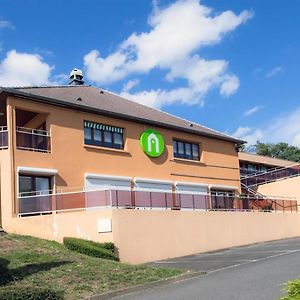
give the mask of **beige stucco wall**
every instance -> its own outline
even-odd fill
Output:
[[[266,184],[260,185],[258,187],[258,192],[262,194],[272,196],[291,197],[296,198],[298,202],[299,205],[300,203],[300,176],[295,177],[289,178]]]
[[[133,263],[141,263],[181,256],[235,246],[237,246],[266,241],[300,236],[300,214],[295,213],[223,212],[175,211],[124,210],[113,210],[113,232],[115,245],[120,249],[120,257],[122,261]]]
[[[199,211],[143,210],[113,209],[105,209],[93,211],[79,211],[21,218],[14,217],[7,220],[5,228],[7,232],[33,236],[61,242],[64,236],[70,236],[102,242],[110,241],[115,243],[122,262],[135,264],[176,257],[208,251],[266,241],[300,236],[300,214],[294,213],[217,212],[213,211],[204,212]],[[99,233],[98,220],[108,219],[112,220],[112,232]]]
[[[97,241],[100,242],[113,242],[113,236],[112,232],[98,233],[98,220],[108,219],[112,219],[112,209],[102,209],[104,210],[88,211],[76,211],[65,213],[59,213],[40,216],[24,217],[18,217],[10,218],[5,224],[5,230],[10,233],[29,235],[50,240],[55,240],[59,242],[62,242],[63,237],[74,237]]]

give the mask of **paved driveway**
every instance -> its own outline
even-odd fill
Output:
[[[291,253],[300,249],[300,238],[293,239],[288,239],[250,245],[248,246],[238,247],[220,251],[216,251],[202,254],[198,254],[172,259],[154,262],[150,265],[156,266],[195,270],[204,271],[208,273],[231,267],[255,262],[266,259]]]
[[[282,296],[282,283],[295,278],[300,277],[300,238],[290,239],[270,242],[241,247],[210,253],[200,254],[163,261],[156,262],[151,265],[157,266],[183,268],[206,271],[206,275],[138,292],[133,293],[115,298],[125,300],[181,300],[183,299],[194,300],[272,300],[277,299]]]

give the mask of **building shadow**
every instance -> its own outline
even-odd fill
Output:
[[[39,272],[51,270],[52,268],[56,268],[63,265],[72,263],[72,261],[63,261],[44,263],[27,264],[27,265],[17,268],[13,269],[9,269],[8,266],[10,262],[9,260],[2,258],[0,258],[0,286],[6,285],[7,284],[11,282],[21,280],[26,277]]]

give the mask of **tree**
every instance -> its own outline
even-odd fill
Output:
[[[297,147],[290,145],[287,143],[279,143],[275,144],[269,143],[262,143],[258,141],[257,142],[255,146],[256,150],[256,153],[260,155],[289,160],[293,161],[300,162],[300,149]]]

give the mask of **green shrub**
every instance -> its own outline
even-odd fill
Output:
[[[288,294],[286,297],[280,298],[283,300],[300,300],[300,279],[298,279],[296,280],[287,282],[284,289],[287,293]]]
[[[59,300],[63,299],[63,294],[64,293],[44,288],[20,287],[10,286],[0,288],[0,300]]]
[[[65,237],[63,240],[64,245],[70,250],[80,253],[85,254],[89,256],[101,258],[117,261],[119,260],[117,256],[109,249],[112,249],[113,245],[112,243],[105,243],[105,248],[102,243],[98,243],[91,241],[75,238]]]
[[[113,253],[115,253],[115,248],[114,243],[111,242],[99,243],[91,241],[90,242],[90,243],[98,247],[100,247],[112,252]]]

